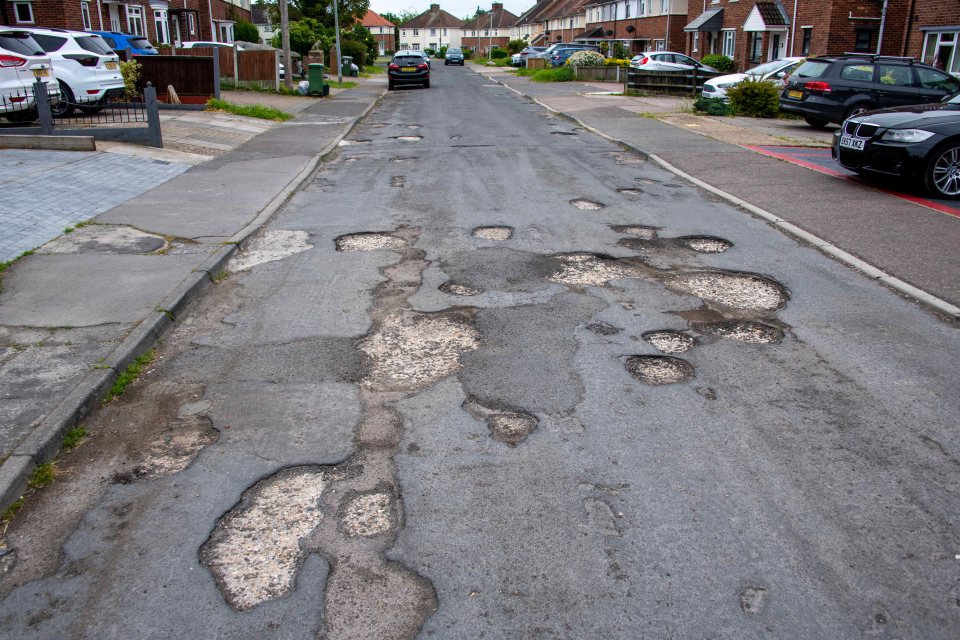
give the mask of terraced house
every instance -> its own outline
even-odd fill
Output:
[[[400,49],[431,49],[435,50],[441,47],[460,47],[462,38],[464,21],[441,9],[439,4],[431,4],[430,9],[406,22],[400,25]]]
[[[643,52],[660,50],[683,51],[685,47],[684,27],[687,21],[688,0],[617,0],[613,1],[593,1],[586,5],[586,31],[577,41],[620,43],[629,55]]]
[[[478,15],[463,25],[463,34],[461,46],[485,55],[490,51],[491,47],[505,48],[510,39],[512,27],[516,24],[518,17],[505,9],[502,3],[493,3],[490,11]]]
[[[240,20],[251,21],[250,0],[131,0],[124,2],[113,0],[0,0],[0,23],[11,26],[49,27],[82,30],[117,31],[145,36],[154,43],[175,45],[181,42],[195,40],[233,42],[233,25]]]

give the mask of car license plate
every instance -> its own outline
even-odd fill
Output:
[[[106,62],[105,65],[106,69],[110,70],[114,70],[118,68],[118,63],[114,62]]]
[[[416,71],[416,68],[414,67],[403,67],[402,66],[401,71],[406,72],[412,72]]]
[[[49,75],[49,70],[45,69],[33,69],[32,71],[35,77],[48,77]]]
[[[861,151],[865,148],[864,147],[865,140],[864,139],[849,137],[851,136],[841,136],[840,141],[840,147]]]
[[[787,95],[791,98],[797,99],[801,99],[803,96],[803,92],[799,90],[790,90]]]

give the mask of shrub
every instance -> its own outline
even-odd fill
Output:
[[[566,66],[560,66],[562,67],[541,69],[537,70],[530,76],[532,81],[539,82],[565,82],[574,80],[574,75],[572,67]]]
[[[714,54],[705,56],[701,60],[702,64],[715,68],[721,72],[731,72],[735,70],[735,65],[732,59],[723,55]]]
[[[366,64],[366,48],[365,44],[357,41],[344,39],[345,40],[341,40],[341,56],[351,56],[353,59],[353,63],[362,69]]]
[[[707,115],[720,116],[725,116],[730,115],[730,106],[721,98],[706,98],[702,97],[694,102],[693,107],[695,111],[703,113]]]
[[[597,52],[584,50],[585,51],[578,51],[571,55],[566,62],[567,65],[576,66],[604,66],[605,60],[603,56]]]
[[[463,48],[462,51],[465,60],[467,60],[471,59],[473,55],[471,51],[468,49]]]
[[[491,52],[490,57],[493,59],[499,59],[508,57],[510,55],[508,51],[500,48],[494,48]]]
[[[439,59],[444,59],[448,48],[449,47],[443,46],[437,50],[436,54],[436,58]]]
[[[142,65],[134,58],[128,61],[121,61],[119,64],[124,83],[124,100],[131,101],[140,96],[137,86],[142,70]]]
[[[778,116],[779,108],[779,98],[780,92],[775,82],[751,80],[747,79],[726,90],[730,102],[731,110],[735,113],[756,117],[772,118]]]
[[[526,41],[522,40],[510,40],[507,45],[507,48],[510,54],[514,54],[518,53],[527,46]]]
[[[261,38],[259,32],[256,26],[249,22],[241,20],[234,24],[234,40],[255,43],[261,43]]]
[[[428,56],[434,56],[435,52],[435,50],[431,48],[425,48],[424,51]]]
[[[604,61],[604,66],[620,66],[625,68],[629,67],[630,61],[629,59],[609,58]]]

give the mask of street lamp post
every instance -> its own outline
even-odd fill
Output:
[[[337,71],[338,84],[342,84],[342,72],[341,49],[338,14],[338,0],[334,0],[333,5],[334,9],[335,27],[335,47]]]
[[[488,62],[492,60],[492,52],[493,44],[492,46],[493,32],[493,12],[491,9],[490,16],[490,29],[489,34],[488,57]]]

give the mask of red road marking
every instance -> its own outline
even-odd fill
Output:
[[[755,152],[789,162],[822,173],[843,179],[860,185],[869,187],[891,196],[955,217],[960,218],[960,209],[946,205],[921,197],[903,193],[882,187],[854,176],[811,162],[802,160],[797,156],[812,157],[821,157],[820,154],[791,154],[774,151],[763,147],[744,145],[744,147]]]

